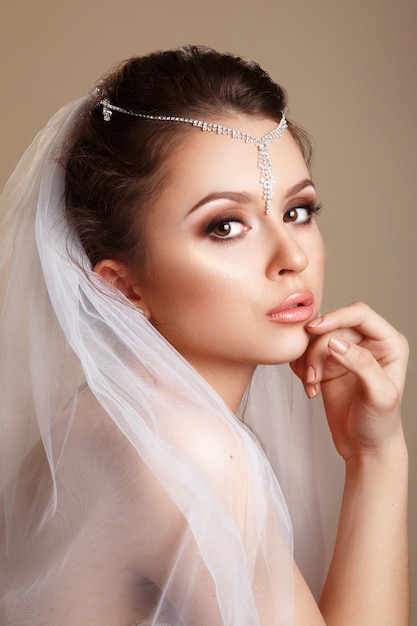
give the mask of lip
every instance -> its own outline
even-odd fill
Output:
[[[271,321],[282,323],[290,323],[305,322],[313,315],[314,309],[314,297],[311,291],[307,290],[294,293],[287,297],[276,307],[267,313],[266,316]]]

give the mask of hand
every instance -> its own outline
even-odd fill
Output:
[[[308,396],[313,397],[321,391],[329,424],[336,447],[345,460],[355,455],[379,451],[396,436],[402,435],[400,405],[404,387],[408,354],[408,345],[405,338],[365,304],[358,302],[344,308],[338,309],[312,321],[305,327],[313,337],[304,355],[291,364],[293,370],[302,379]]]

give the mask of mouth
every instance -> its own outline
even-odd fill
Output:
[[[281,302],[279,305],[267,313],[266,316],[271,321],[283,323],[290,323],[305,322],[313,315],[314,309],[314,295],[308,290],[292,294]]]

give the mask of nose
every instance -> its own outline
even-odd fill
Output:
[[[271,255],[267,270],[267,277],[272,280],[276,280],[280,276],[290,273],[299,273],[306,269],[308,265],[308,257],[304,249],[298,240],[291,231],[291,229],[284,224],[282,222],[278,227],[273,229],[274,231],[272,238],[271,249]]]

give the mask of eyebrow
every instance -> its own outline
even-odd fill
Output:
[[[288,198],[302,191],[307,187],[313,187],[315,190],[315,186],[312,180],[307,178],[294,185],[293,187],[289,189],[284,198]]]
[[[211,202],[221,199],[231,200],[231,201],[242,204],[254,202],[254,196],[247,192],[219,191],[221,192],[214,192],[210,193],[200,200],[190,209],[189,214],[196,210],[202,206]]]
[[[214,192],[210,193],[197,202],[190,210],[187,214],[190,214],[202,206],[214,201],[222,199],[229,200],[240,204],[251,203],[255,202],[255,197],[251,194],[247,192],[219,191],[221,192]],[[311,179],[304,179],[292,187],[286,192],[285,199],[292,196],[303,190],[307,187],[311,186],[315,188],[314,184]]]

